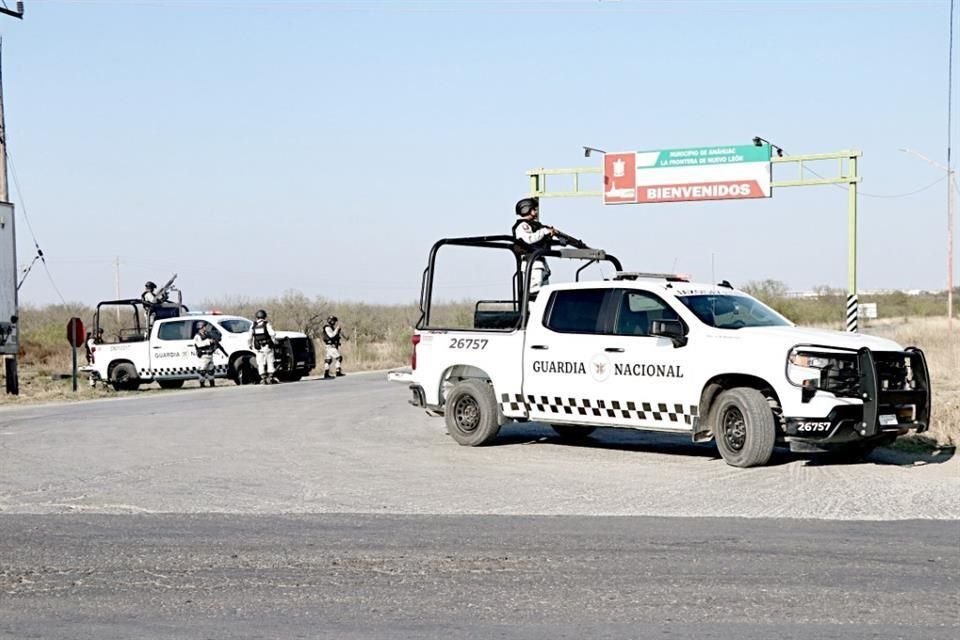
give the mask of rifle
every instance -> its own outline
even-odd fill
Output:
[[[572,246],[579,249],[589,249],[589,247],[581,240],[563,232],[557,229],[554,229],[555,233],[553,237],[553,241],[561,246]]]
[[[178,274],[176,272],[156,293],[157,298],[157,302],[161,303],[167,301],[169,292],[173,288],[173,284],[176,279]]]
[[[220,342],[211,338],[211,340],[215,346],[214,352],[209,355],[214,355],[218,349],[223,355],[229,359],[229,355],[222,346]],[[194,345],[196,352],[198,357],[201,357],[200,346]]]

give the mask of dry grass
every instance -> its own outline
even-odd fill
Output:
[[[925,352],[930,370],[933,393],[933,409],[932,424],[927,435],[941,445],[956,446],[960,441],[960,321],[955,321],[952,333],[948,331],[947,318],[904,318],[890,323],[891,329],[883,331],[904,346],[918,346]]]
[[[342,347],[345,371],[380,370],[405,366],[409,363],[412,328],[419,315],[414,305],[370,305],[359,303],[334,303],[321,298],[311,300],[293,292],[277,298],[259,301],[233,300],[217,302],[202,306],[251,317],[257,308],[267,308],[277,329],[306,331],[316,336],[318,327],[309,321],[317,315],[321,321],[329,314],[337,314],[350,338]],[[65,324],[70,317],[76,315],[89,322],[91,310],[76,305],[58,306],[39,308],[22,308],[23,344],[20,363],[21,395],[16,397],[0,393],[0,405],[71,399],[87,399],[116,395],[111,391],[100,389],[91,390],[82,378],[78,393],[72,393],[70,380],[58,377],[70,371],[70,351],[65,339]],[[946,317],[910,317],[875,320],[863,328],[864,333],[887,336],[906,346],[919,346],[926,353],[931,372],[934,400],[933,420],[929,433],[911,439],[913,443],[955,446],[960,442],[960,321],[955,322],[953,334],[948,333]],[[471,313],[471,304],[450,304],[434,312],[454,317]],[[318,368],[315,372],[322,372],[323,345],[317,342]]]

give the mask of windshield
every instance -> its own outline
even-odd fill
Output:
[[[678,296],[679,300],[696,315],[699,320],[712,327],[724,329],[737,329],[745,327],[789,326],[791,323],[775,311],[757,300],[741,295],[708,294],[706,295],[696,295]]]
[[[252,324],[249,320],[243,319],[228,319],[219,321],[219,324],[228,332],[237,334],[244,333],[250,330]]]

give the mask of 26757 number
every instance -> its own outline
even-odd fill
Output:
[[[486,348],[488,343],[488,339],[460,338],[450,338],[450,343],[448,348],[453,349],[482,350]]]

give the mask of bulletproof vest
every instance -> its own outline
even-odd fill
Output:
[[[199,355],[209,355],[213,354],[216,350],[216,346],[214,342],[207,337],[208,343],[203,345],[197,345],[197,351]]]
[[[266,321],[258,321],[253,325],[253,339],[255,348],[259,349],[265,346],[273,346],[273,341],[267,329],[267,325]]]
[[[332,337],[328,334],[326,330],[323,331],[323,342],[328,345],[339,347],[341,343],[341,333],[339,329],[337,329]]]
[[[549,245],[549,240],[545,239],[532,245],[529,244],[520,239],[517,235],[517,230],[521,224],[525,222],[530,225],[532,231],[535,232],[540,230],[545,226],[537,220],[528,220],[518,219],[512,227],[512,233],[515,239],[524,246],[535,248]]]

